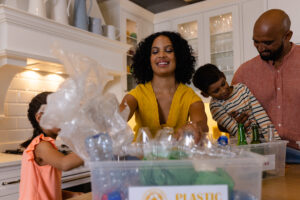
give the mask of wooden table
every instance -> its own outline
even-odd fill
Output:
[[[284,177],[279,177],[267,179],[262,180],[262,200],[300,200],[300,164],[289,164],[287,165],[286,166],[286,173]],[[92,195],[91,193],[87,193],[77,197],[69,199],[70,200],[92,200]]]
[[[299,200],[300,198],[300,164],[287,164],[286,167],[285,176],[262,180],[262,200]]]

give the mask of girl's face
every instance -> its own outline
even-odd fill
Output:
[[[229,98],[232,91],[232,89],[228,84],[225,78],[223,77],[216,82],[210,85],[207,92],[208,92],[208,95],[216,99],[221,100],[225,100]]]
[[[58,135],[60,131],[60,129],[59,128],[45,129],[41,127],[43,131],[47,136],[55,139]],[[38,112],[36,115],[36,119],[39,124],[41,119],[41,118],[43,114],[43,112]]]
[[[153,42],[151,50],[151,54],[150,61],[154,74],[161,75],[165,75],[163,76],[174,74],[176,66],[176,62],[175,55],[172,43],[168,37],[161,35],[160,34]]]

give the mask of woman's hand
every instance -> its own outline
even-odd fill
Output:
[[[197,125],[197,123],[190,121],[188,121],[184,126],[177,130],[177,131],[174,136],[175,138],[175,139],[179,140],[184,134],[184,132],[189,131],[187,132],[192,132],[194,136],[195,145],[196,144],[198,144],[201,138],[201,133],[202,133],[201,129],[199,125]]]

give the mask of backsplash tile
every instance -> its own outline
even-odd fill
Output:
[[[6,102],[9,103],[16,103],[17,101],[17,91],[8,91],[5,98],[6,98]]]
[[[17,118],[17,129],[32,129],[32,126],[27,117],[19,117],[21,118]]]
[[[32,136],[32,128],[30,123],[27,118],[28,105],[32,98],[39,93],[43,91],[56,91],[59,86],[65,79],[65,77],[60,75],[43,72],[38,72],[27,70],[16,75],[12,81],[7,92],[4,105],[4,111],[5,117],[0,119],[0,151],[3,152],[3,148],[1,147],[7,146],[18,145],[27,139]]]
[[[28,104],[22,104],[10,103],[12,104],[8,104],[7,112],[6,115],[9,116],[25,116],[27,112],[28,108]]]
[[[16,118],[8,117],[3,117],[5,118],[0,118],[0,130],[13,130],[17,128],[17,120]]]
[[[29,101],[30,102],[33,97],[37,94],[37,92],[27,91],[18,91],[16,94],[16,98],[18,103],[27,103],[27,105]]]

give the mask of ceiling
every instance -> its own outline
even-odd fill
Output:
[[[148,10],[152,12],[153,13],[157,13],[180,7],[194,3],[202,1],[205,1],[203,0],[129,0]]]

